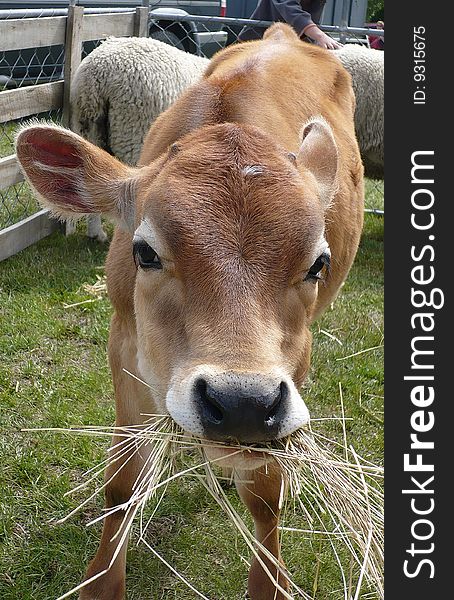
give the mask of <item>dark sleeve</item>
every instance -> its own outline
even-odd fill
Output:
[[[299,0],[273,0],[274,6],[281,16],[283,21],[284,21],[291,25],[296,31],[300,35],[307,26],[313,23],[310,13],[302,9]]]

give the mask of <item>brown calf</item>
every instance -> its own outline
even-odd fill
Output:
[[[310,324],[335,297],[354,260],[362,225],[363,173],[353,125],[354,101],[349,75],[329,52],[301,42],[287,25],[271,26],[262,41],[243,43],[224,50],[213,59],[203,80],[192,88],[155,122],[146,139],[138,168],[130,168],[69,131],[47,125],[25,128],[17,138],[17,155],[27,177],[45,203],[59,215],[100,212],[118,222],[106,264],[109,294],[114,307],[109,344],[109,355],[116,396],[117,425],[142,423],[144,413],[169,413],[187,432],[205,438],[246,443],[277,439],[290,434],[309,420],[307,409],[297,390],[306,376],[310,361],[311,341]],[[277,530],[282,475],[275,465],[264,467],[262,459],[250,453],[232,458],[228,450],[215,450],[209,455],[234,468],[238,491],[254,517],[257,538],[280,560]],[[111,571],[81,590],[82,599],[120,600],[125,594],[126,540]],[[109,508],[127,500],[146,456],[137,454],[107,487],[106,503]],[[91,577],[108,567],[117,542],[110,542],[123,517],[117,511],[105,520],[100,547],[86,574]],[[254,600],[268,600],[289,597],[271,581],[255,558],[249,574],[249,596]],[[137,374],[150,385],[151,391],[125,374],[124,369]],[[277,576],[280,588],[289,588],[282,571]]]

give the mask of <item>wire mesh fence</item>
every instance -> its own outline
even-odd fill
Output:
[[[0,55],[0,99],[6,99],[9,91],[55,82],[61,82],[64,76],[65,48],[63,43],[33,48],[2,49]],[[9,227],[36,213],[40,208],[27,183],[23,181],[18,181],[7,187],[0,186],[0,231]],[[6,160],[14,154],[14,138],[21,125],[33,118],[62,124],[63,108],[57,108],[53,110],[38,114],[5,121],[5,114],[0,114],[0,161]],[[0,23],[5,21],[11,23],[11,29],[17,29],[17,37],[20,38],[21,30],[17,25],[17,21],[44,19],[49,21],[51,17],[60,17],[65,20],[68,13],[68,9],[33,9],[31,10],[0,10]],[[94,49],[103,39],[86,41],[82,47],[82,58]],[[130,12],[130,9],[109,9],[85,10],[87,14]],[[29,45],[25,39],[23,46]]]
[[[27,48],[19,50],[4,50],[0,52],[0,93],[15,89],[61,79],[64,60],[64,47],[60,45],[37,48]],[[37,211],[39,207],[26,182],[21,181],[6,188],[0,190],[0,230],[18,222]],[[3,115],[0,115],[2,121],[0,125],[0,159],[14,155],[14,136],[24,119],[3,122]],[[26,13],[11,10],[7,11],[0,11],[0,20],[10,20],[27,17]],[[57,110],[39,116],[58,122],[61,117],[61,111]],[[41,17],[42,11],[37,10],[27,16]]]
[[[164,8],[150,12],[148,27],[148,33],[150,37],[163,41],[187,52],[210,58],[219,50],[241,39],[244,28],[254,28],[259,38],[271,23],[266,21],[253,21],[246,19],[238,19],[166,13]],[[0,51],[0,94],[14,89],[62,80],[64,73],[65,49],[62,44],[34,48]],[[25,182],[20,182],[0,191],[0,231],[37,211],[38,206]],[[335,26],[321,26],[328,34],[343,43],[354,43],[369,47],[371,39],[378,37],[384,39],[384,32],[365,28],[354,28]],[[23,121],[28,121],[30,116],[12,121],[0,123],[0,160],[14,153],[13,141],[15,132]],[[67,13],[67,9],[38,9],[29,11],[0,11],[0,20],[33,18],[64,17]],[[369,180],[366,184],[366,207],[378,213],[383,207],[384,181]],[[57,109],[37,116],[59,123],[62,118],[62,109]],[[83,44],[83,57],[93,50],[102,40],[88,41]],[[113,12],[113,9],[86,9],[85,14],[94,13]],[[116,12],[131,12],[131,9],[117,9]]]
[[[0,230],[4,229],[37,212],[40,208],[30,189],[29,185],[23,180],[4,189],[0,189]],[[30,117],[0,124],[0,159],[7,157],[14,153],[14,136],[19,129],[22,123],[29,121]],[[37,115],[37,118],[58,123],[60,123],[62,111],[59,109]]]

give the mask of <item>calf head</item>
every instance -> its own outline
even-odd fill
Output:
[[[166,411],[187,431],[205,438],[227,441],[256,442],[284,437],[309,421],[309,413],[297,390],[305,377],[310,363],[311,337],[309,326],[317,302],[318,288],[329,275],[330,251],[325,236],[325,211],[336,193],[337,149],[328,124],[316,118],[304,127],[297,156],[278,146],[267,135],[250,126],[227,124],[204,127],[175,142],[156,162],[139,168],[130,168],[69,131],[50,126],[35,126],[24,129],[17,138],[17,156],[27,177],[44,202],[55,213],[66,217],[96,212],[109,216],[130,233],[130,269],[136,269],[134,299],[137,340],[137,363],[140,376],[150,385],[156,412]],[[110,262],[125,260],[112,246]],[[110,288],[123,285],[121,279]]]

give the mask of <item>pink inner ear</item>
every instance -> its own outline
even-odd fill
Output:
[[[35,150],[35,158],[44,164],[51,166],[59,166],[71,168],[76,168],[82,165],[83,161],[74,144],[62,138],[61,135],[57,135],[50,130],[37,129],[25,133],[26,137],[25,142],[31,144]]]
[[[80,193],[79,187],[81,183],[77,181],[78,175],[77,171],[73,175],[57,171],[60,167],[55,165],[55,171],[45,171],[32,165],[27,172],[31,182],[38,192],[42,195],[44,199],[64,210],[77,213],[89,213],[93,212],[93,208]]]
[[[83,155],[85,148],[77,139],[72,139],[71,135],[57,129],[36,127],[25,131],[18,137],[17,151],[18,157],[33,186],[49,204],[58,207],[59,212],[88,213],[93,212],[93,207],[82,192],[84,167]]]
[[[92,212],[93,208],[88,205],[81,197],[77,189],[69,177],[57,173],[52,176],[52,201],[61,207],[73,212],[82,213]],[[49,193],[49,186],[46,191]],[[46,184],[43,185],[46,189]]]

